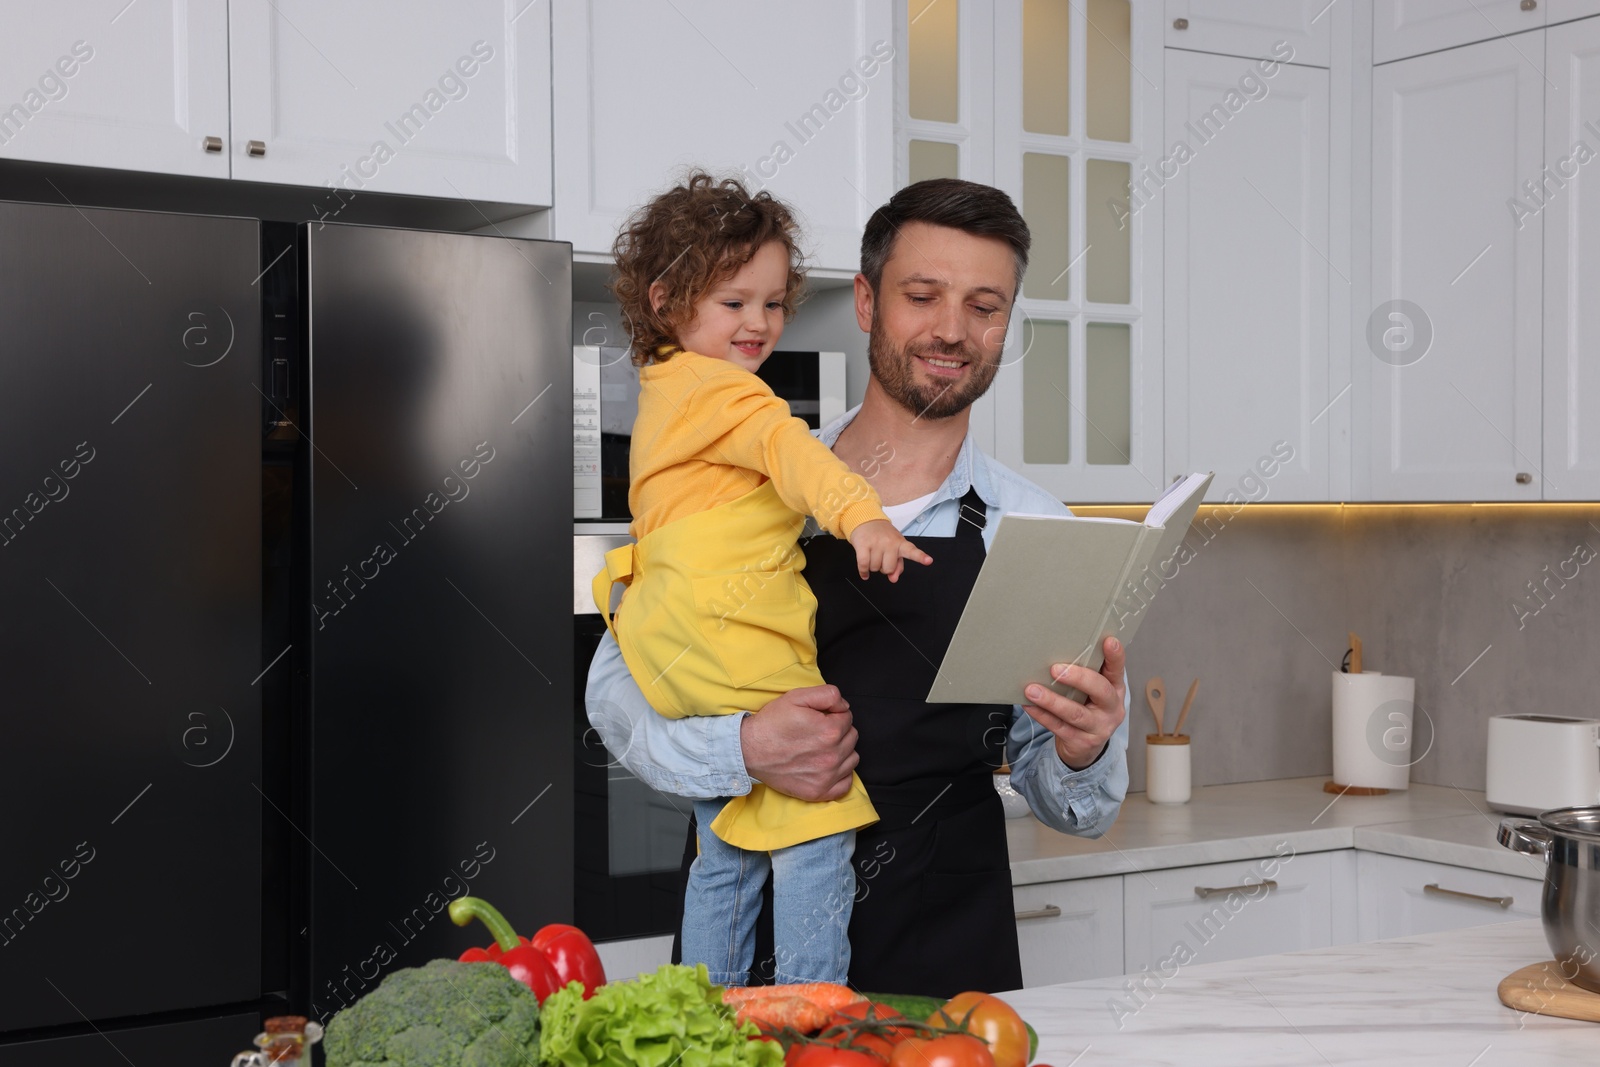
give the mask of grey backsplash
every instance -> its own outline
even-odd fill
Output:
[[[1417,706],[1413,755],[1428,750],[1412,769],[1412,782],[1484,789],[1487,719],[1494,714],[1537,712],[1600,718],[1600,505],[1514,507],[1247,507],[1229,520],[1226,508],[1214,512],[1227,523],[1207,540],[1197,524],[1187,538],[1196,555],[1160,593],[1132,644],[1128,669],[1133,693],[1129,789],[1144,790],[1144,737],[1154,726],[1142,691],[1150,675],[1166,681],[1169,731],[1192,679],[1201,681],[1185,732],[1192,736],[1193,783],[1198,786],[1331,773],[1331,672],[1338,669],[1352,628],[1363,639],[1366,669],[1415,677]],[[1543,600],[1534,598],[1528,583],[1540,584]]]

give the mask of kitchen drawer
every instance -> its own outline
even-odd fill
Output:
[[[1095,878],[1014,887],[1024,986],[1029,987],[1123,974],[1123,876]]]
[[[1362,941],[1414,935],[1539,916],[1543,881],[1364,851],[1357,853],[1359,934]],[[1510,898],[1510,905],[1504,908],[1494,901],[1469,898],[1426,890],[1428,885],[1477,897]]]
[[[1207,963],[1328,946],[1333,942],[1332,865],[1329,853],[1295,854],[1285,843],[1279,854],[1255,860],[1163,870],[1124,876],[1125,967],[1129,974],[1148,968],[1162,972],[1187,963]],[[1262,889],[1264,880],[1276,884]]]

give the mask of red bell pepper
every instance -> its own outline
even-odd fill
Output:
[[[551,924],[539,929],[530,944],[544,953],[553,966],[563,984],[576,980],[583,985],[585,999],[589,998],[597,987],[605,984],[606,980],[602,964],[593,943],[576,927],[564,924]]]
[[[543,951],[535,947],[525,938],[519,938],[500,912],[480,898],[463,897],[453,900],[449,906],[450,917],[457,926],[466,926],[476,919],[484,923],[496,940],[488,949],[470,948],[459,957],[460,962],[494,962],[506,967],[512,976],[531,990],[541,1006],[550,994],[563,987],[565,983]]]

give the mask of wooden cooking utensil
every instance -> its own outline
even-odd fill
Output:
[[[1198,678],[1192,682],[1183,704],[1173,732],[1176,735],[1181,735],[1187,717],[1189,713],[1198,688]]]
[[[1362,674],[1362,642],[1353,630],[1348,635],[1351,649],[1349,674]]]
[[[1153,676],[1146,683],[1146,694],[1156,721],[1158,736],[1164,732],[1163,725],[1165,709],[1165,688],[1163,679],[1159,676]]]

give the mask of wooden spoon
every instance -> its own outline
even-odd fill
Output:
[[[1196,678],[1189,689],[1181,709],[1174,731],[1175,736],[1182,734],[1184,725],[1194,700],[1198,686],[1198,678]]]
[[[1165,689],[1163,679],[1159,676],[1153,676],[1146,683],[1146,694],[1156,721],[1158,735],[1164,733],[1163,724],[1165,709]]]

